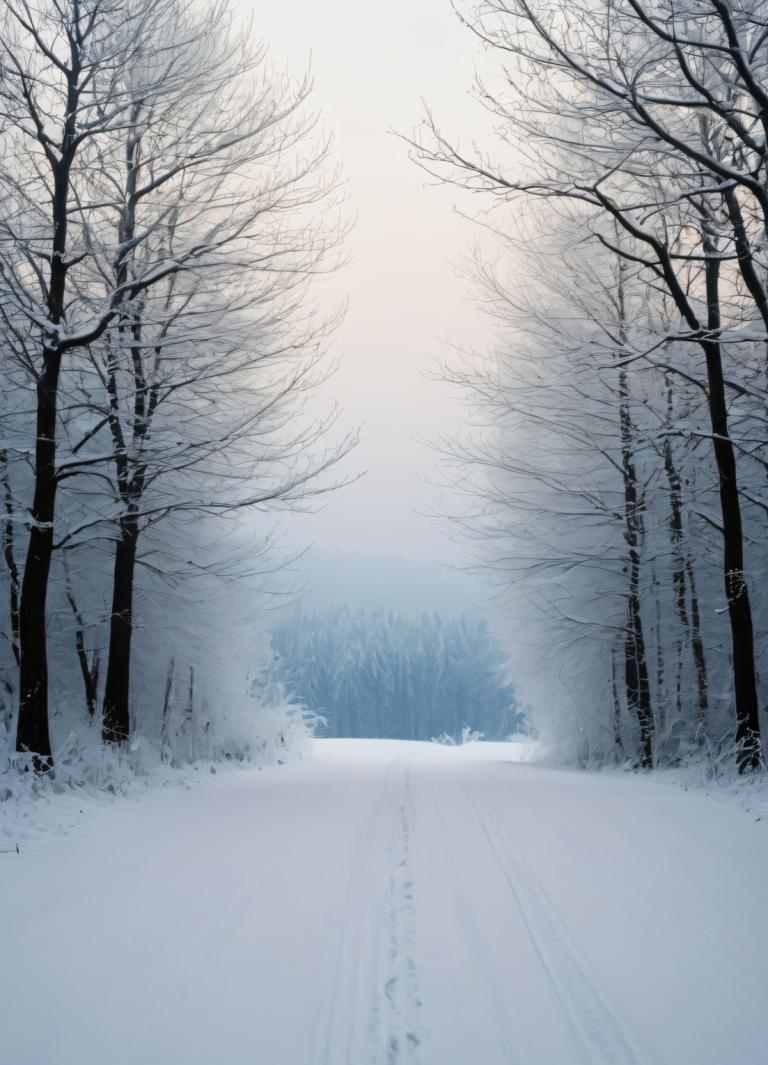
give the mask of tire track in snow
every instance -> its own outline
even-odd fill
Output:
[[[386,896],[386,921],[381,930],[379,948],[379,971],[376,975],[369,1030],[373,1065],[418,1065],[420,1058],[419,1050],[425,1033],[418,1023],[418,1012],[422,1004],[418,963],[414,956],[416,921],[415,889],[411,856],[411,845],[416,813],[411,790],[411,769],[409,764],[405,771],[403,789],[397,809],[389,851],[389,871]]]
[[[492,1007],[497,1025],[497,1032],[501,1049],[508,1065],[519,1065],[521,1059],[517,1050],[511,1041],[506,1029],[505,1004],[509,997],[503,993],[489,953],[486,947],[465,892],[460,887],[460,877],[455,847],[447,830],[440,803],[438,799],[433,775],[429,773],[429,781],[435,813],[435,820],[439,830],[448,865],[452,875],[450,879],[454,887],[454,900],[462,923],[479,963],[479,968],[484,974],[488,996],[487,1001]]]
[[[478,789],[473,793],[462,779],[464,790],[501,871],[509,886],[527,933],[547,977],[581,1046],[585,1065],[641,1065],[642,1058],[638,1048],[621,1017],[614,1009],[600,985],[599,979],[574,941],[557,909],[518,848],[509,838],[487,797]]]
[[[380,798],[373,815],[363,831],[347,885],[343,907],[339,941],[326,1017],[321,1029],[319,1050],[314,1059],[322,1065],[360,1065],[362,1058],[355,1052],[355,1025],[359,1015],[357,1004],[362,991],[359,976],[365,936],[364,911],[370,905],[375,886],[371,882],[375,856],[381,841],[382,824],[388,805],[395,767],[402,759],[393,759],[386,768]]]

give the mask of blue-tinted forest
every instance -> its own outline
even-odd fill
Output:
[[[280,623],[273,633],[274,673],[289,695],[326,720],[325,733],[332,736],[430,739],[445,735],[458,740],[465,727],[482,732],[487,739],[500,739],[518,731],[523,720],[517,710],[513,686],[505,670],[504,656],[485,621],[464,616],[445,618],[430,613],[414,618],[385,611],[354,609],[345,606],[320,612],[296,613]]]

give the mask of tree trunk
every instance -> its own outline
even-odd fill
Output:
[[[171,658],[166,678],[161,723],[161,757],[163,761],[172,761],[172,756],[170,742],[169,720],[171,699],[173,688],[175,662],[174,658]]]
[[[67,559],[64,552],[63,565],[65,577],[65,593],[76,624],[75,635],[75,645],[83,682],[88,713],[90,718],[94,716],[96,711],[98,676],[98,656],[94,652],[93,665],[89,664],[86,646],[86,627],[76,599]]]
[[[46,602],[53,546],[53,525],[57,484],[55,467],[56,451],[57,390],[60,367],[60,354],[47,348],[44,354],[44,367],[37,384],[37,415],[36,424],[35,483],[30,534],[19,603],[20,676],[20,697],[16,744],[17,751],[33,753],[33,768],[40,773],[51,769],[53,764],[48,721],[48,676],[46,626]]]
[[[618,387],[619,417],[624,495],[625,538],[628,549],[627,623],[625,642],[625,677],[628,708],[635,714],[639,727],[640,763],[643,768],[653,768],[654,719],[641,609],[640,582],[641,557],[640,548],[644,533],[642,517],[643,500],[638,488],[634,454],[634,432],[629,403],[629,385],[626,368],[619,370]],[[626,266],[620,259],[618,291],[620,336],[624,342],[624,326],[626,319],[624,303],[623,277]]]
[[[666,697],[666,667],[662,620],[661,601],[661,587],[657,575],[655,563],[651,562],[652,579],[651,583],[655,608],[656,699],[657,724],[656,731],[661,737],[665,736],[668,723],[668,712]]]
[[[611,669],[612,689],[614,716],[613,722],[614,732],[614,741],[616,754],[623,759],[625,755],[621,729],[621,703],[619,695],[619,690],[617,674],[616,661],[617,654],[614,649],[611,656]]]
[[[682,484],[675,464],[670,441],[667,436],[664,445],[664,462],[670,494],[670,526],[674,557],[673,585],[676,611],[680,622],[681,634],[677,641],[676,702],[678,717],[682,711],[682,662],[683,632],[689,635],[697,680],[697,732],[702,740],[708,724],[708,678],[704,648],[701,634],[700,613],[694,572],[690,552],[684,550],[683,542],[684,536],[682,513]],[[689,615],[686,597],[690,595],[691,610]]]
[[[719,289],[720,262],[713,254],[705,263],[708,312],[708,327],[711,338],[702,343],[706,359],[709,407],[715,456],[718,473],[723,535],[723,575],[732,639],[732,662],[735,699],[737,762],[739,773],[760,767],[762,757],[754,649],[754,635],[750,599],[744,571],[743,535],[735,453],[729,434],[726,394],[723,376],[721,346],[717,337],[720,328]],[[714,247],[705,245],[706,249],[714,253]]]
[[[139,531],[135,516],[126,516],[120,522],[120,538],[117,542],[114,561],[112,607],[110,625],[109,648],[103,710],[103,737],[105,742],[122,743],[128,740],[130,733],[130,716],[129,711],[131,647],[133,624],[133,598],[136,556]]]
[[[18,667],[20,660],[19,637],[19,593],[20,583],[15,551],[15,529],[14,524],[15,510],[8,469],[7,454],[4,450],[0,452],[0,465],[2,472],[5,518],[3,523],[2,538],[3,553],[9,578],[9,603],[11,647],[15,662]]]
[[[704,647],[701,631],[700,611],[695,574],[691,557],[689,552],[686,562],[691,605],[692,650],[696,669],[698,694],[698,702],[699,740],[703,741],[708,725],[708,677]]]
[[[56,440],[58,391],[62,357],[57,331],[65,315],[68,265],[66,261],[69,214],[70,173],[74,157],[77,132],[77,110],[81,69],[79,55],[74,55],[67,77],[67,98],[60,158],[53,167],[51,210],[52,241],[47,299],[48,318],[53,328],[43,341],[42,367],[36,386],[36,435],[33,500],[30,533],[19,602],[20,684],[16,750],[33,754],[32,765],[36,772],[45,772],[53,768],[48,717],[48,677],[46,615],[47,594],[54,541],[54,520],[57,483],[56,466]]]
[[[654,722],[644,635],[640,607],[639,582],[639,556],[635,550],[631,557],[628,603],[627,633],[625,643],[626,665],[626,682],[628,703],[636,715],[639,727],[640,751],[640,763],[643,768],[653,768],[653,748]]]

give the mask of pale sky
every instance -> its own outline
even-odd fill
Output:
[[[362,441],[346,468],[368,470],[366,478],[330,499],[322,513],[288,519],[289,534],[313,543],[320,552],[355,552],[415,560],[456,561],[460,556],[436,520],[419,514],[437,504],[440,493],[422,480],[436,478],[434,456],[414,439],[448,430],[459,409],[447,386],[425,378],[446,348],[446,341],[480,343],[488,324],[467,299],[467,282],[456,275],[455,265],[474,238],[473,227],[451,212],[457,191],[438,188],[407,158],[407,148],[388,131],[411,132],[421,119],[423,97],[450,130],[474,130],[485,119],[469,92],[477,49],[471,34],[460,26],[447,0],[387,0],[383,4],[358,0],[239,0],[240,9],[253,15],[256,34],[269,44],[273,63],[301,71],[310,57],[315,83],[314,99],[335,139],[335,155],[349,184],[348,212],[357,221],[348,241],[349,264],[334,279],[328,299],[348,294],[351,307],[334,345],[344,364],[332,383],[348,424],[362,424]]]

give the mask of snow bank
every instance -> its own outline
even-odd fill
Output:
[[[14,753],[12,731],[0,743],[0,852],[28,844],[38,838],[69,831],[75,826],[87,805],[110,803],[117,797],[138,797],[151,788],[174,787],[187,788],[220,772],[238,768],[250,769],[283,764],[310,755],[312,748],[312,723],[300,706],[255,690],[251,694],[207,719],[192,716],[171,725],[161,746],[156,735],[137,730],[129,745],[123,749],[102,745],[99,720],[85,721],[75,716],[69,733],[59,738],[55,753],[55,776],[42,778],[24,771],[25,758]]]

